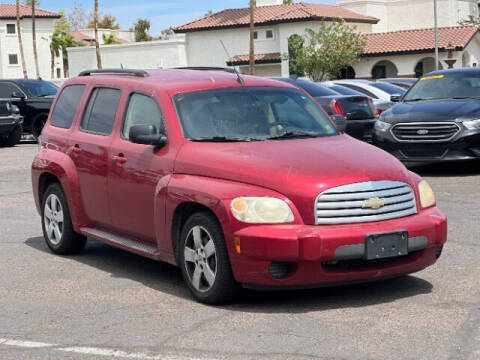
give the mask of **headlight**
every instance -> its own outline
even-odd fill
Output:
[[[287,203],[281,199],[269,197],[239,197],[231,200],[231,209],[232,213],[237,220],[248,223],[288,223],[293,221],[294,219],[293,213]]]
[[[423,180],[419,183],[418,188],[420,197],[420,201],[422,208],[427,208],[433,206],[436,202],[434,193],[427,181]]]
[[[480,129],[480,119],[478,119],[474,120],[464,121],[463,124],[468,130],[475,130]]]
[[[376,131],[383,132],[384,132],[388,131],[391,126],[391,124],[380,120],[377,120],[375,123],[374,127]]]

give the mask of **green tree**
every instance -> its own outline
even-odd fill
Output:
[[[55,25],[54,31],[51,37],[50,51],[51,53],[51,77],[54,78],[55,64],[55,57],[58,57],[61,52],[63,61],[64,77],[69,77],[68,56],[67,48],[81,45],[74,40],[71,34],[71,28],[64,11],[60,10],[59,13],[60,17],[57,21]]]
[[[336,78],[340,74],[341,70],[357,62],[366,44],[366,38],[357,32],[356,28],[348,25],[343,21],[338,20],[331,22],[322,22],[319,30],[315,31],[310,29],[306,29],[306,34],[303,38],[303,43],[298,41],[293,44],[291,50],[295,52],[296,58],[296,65],[302,69],[308,77],[315,81],[322,81],[328,78]]]
[[[294,2],[291,0],[283,0],[283,4],[290,4]]]
[[[298,64],[298,51],[302,48],[304,44],[304,40],[302,36],[296,34],[289,37],[288,42],[288,50],[289,70],[289,74],[295,74],[299,76],[305,76],[305,72],[303,67]]]
[[[204,15],[204,17],[205,17],[209,16],[213,14],[213,11],[212,10],[208,10]]]
[[[174,35],[174,32],[173,27],[172,27],[165,29],[161,31],[161,34],[160,39],[168,40],[170,38]]]
[[[103,29],[111,29],[113,30],[120,29],[120,25],[119,25],[115,16],[110,14],[100,14],[102,15],[97,15],[98,23],[98,28]],[[89,28],[95,28],[95,20],[94,16],[92,16],[87,26]]]
[[[104,33],[102,34],[103,42],[106,45],[118,44],[119,43],[116,39],[114,34],[110,34],[110,35]]]
[[[153,38],[149,35],[150,25],[150,20],[146,19],[139,18],[136,23],[135,23],[133,28],[135,35],[135,41],[138,42],[151,41],[152,39]]]

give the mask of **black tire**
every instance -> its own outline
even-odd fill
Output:
[[[234,279],[230,263],[222,229],[216,218],[210,212],[200,212],[193,215],[187,220],[182,229],[179,247],[179,264],[181,268],[184,280],[189,288],[193,296],[200,302],[208,304],[221,304],[233,299],[240,294],[241,288],[239,284]],[[195,227],[200,227],[207,231],[215,246],[216,268],[216,273],[214,282],[208,290],[202,291],[197,290],[194,286],[188,269],[189,265],[196,266],[192,263],[185,262],[185,248],[189,240],[189,236]]]
[[[45,192],[42,201],[42,228],[45,241],[52,252],[59,255],[71,255],[80,252],[85,246],[87,239],[86,237],[75,232],[73,228],[67,201],[61,185],[58,183],[54,183],[49,186]],[[63,214],[63,221],[58,224],[59,228],[61,228],[61,235],[57,243],[51,240],[47,232],[47,220],[44,213],[47,211],[47,200],[51,201],[51,196],[57,198],[61,206],[56,208],[61,210]],[[49,207],[51,208],[51,203],[49,203]]]
[[[8,147],[12,147],[19,143],[21,139],[22,132],[22,128],[21,125],[17,125],[14,130],[6,136],[2,143],[3,144]]]
[[[40,136],[44,126],[48,118],[48,114],[41,114],[36,117],[32,123],[31,133],[35,140],[36,142]]]

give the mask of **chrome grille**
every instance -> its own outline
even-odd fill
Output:
[[[353,223],[377,221],[391,219],[415,214],[417,211],[414,193],[411,187],[406,183],[394,181],[372,181],[366,182],[350,184],[329,189],[321,193],[317,198],[315,204],[315,214],[316,224],[332,224]],[[384,205],[377,208],[368,206],[372,199],[375,204],[379,202]]]
[[[426,142],[447,141],[451,139],[460,131],[460,127],[455,122],[417,122],[415,123],[400,123],[393,126],[391,131],[393,135],[398,141],[411,142]]]

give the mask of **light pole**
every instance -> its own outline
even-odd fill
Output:
[[[439,58],[438,45],[438,27],[437,8],[437,0],[434,0],[434,37],[435,57],[435,71],[438,71]]]

